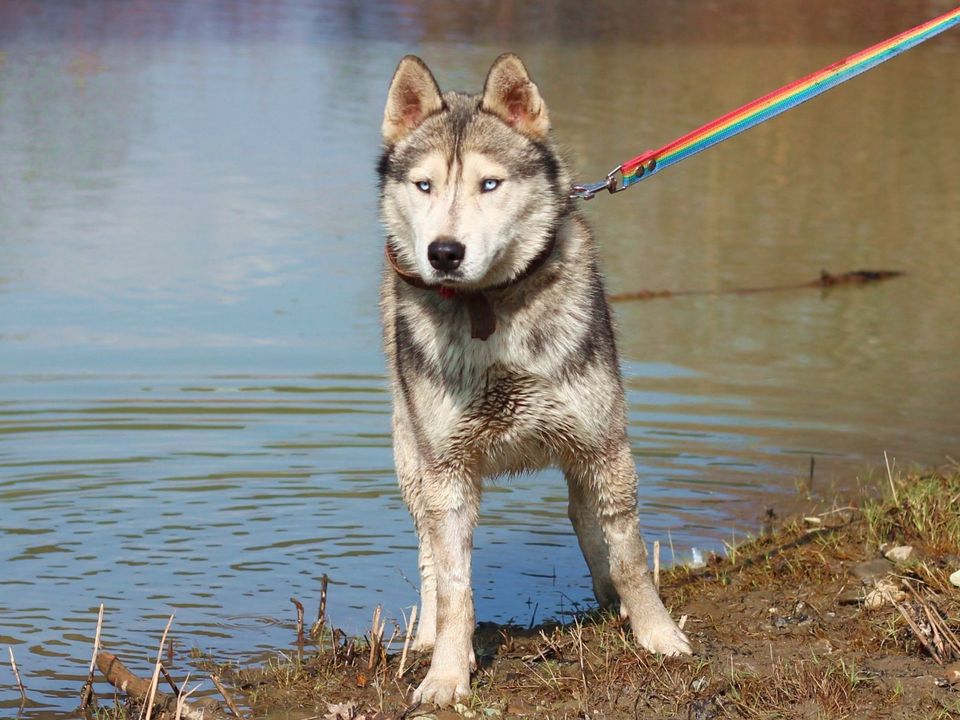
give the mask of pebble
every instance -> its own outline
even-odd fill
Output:
[[[960,662],[956,662],[944,668],[943,674],[945,678],[950,685],[956,685],[960,684]]]
[[[876,581],[875,588],[864,597],[864,606],[871,609],[876,609],[881,607],[890,602],[900,602],[906,599],[906,593],[901,590],[894,582],[885,578]]]
[[[887,550],[884,554],[885,558],[896,563],[905,563],[913,558],[914,554],[914,550],[912,546],[896,546]]]
[[[873,560],[858,563],[851,566],[850,570],[853,575],[862,581],[872,583],[884,577],[893,569],[893,565],[886,559],[878,558]]]
[[[951,583],[955,586],[960,587],[960,569],[950,575],[949,579]]]
[[[506,708],[506,713],[508,716],[525,717],[533,717],[537,715],[536,710],[536,706],[526,703],[524,700],[517,698],[510,700]]]

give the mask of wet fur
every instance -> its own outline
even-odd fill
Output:
[[[463,276],[446,279],[468,289],[489,288],[520,276],[531,260],[555,237],[555,251],[534,274],[511,286],[487,293],[497,313],[497,331],[486,341],[471,339],[469,319],[463,301],[405,283],[388,264],[384,270],[381,292],[384,343],[394,394],[394,448],[398,479],[419,535],[422,612],[416,647],[433,650],[432,666],[414,698],[444,706],[468,696],[474,619],[470,580],[470,555],[484,478],[557,466],[564,471],[570,492],[570,516],[591,572],[597,600],[607,608],[620,601],[622,613],[629,616],[638,643],[649,650],[672,654],[691,652],[687,640],[670,619],[651,583],[637,521],[636,475],[626,433],[626,407],[611,319],[590,230],[567,196],[570,175],[550,136],[545,104],[518,58],[507,54],[493,65],[482,95],[440,94],[433,77],[418,58],[403,58],[391,85],[384,121],[385,150],[379,164],[381,212],[390,245],[405,268],[435,283],[423,255],[424,243],[436,234],[465,239],[467,258],[479,258]],[[473,194],[470,163],[507,169],[499,198]],[[432,168],[438,178],[435,196],[424,199],[410,189],[421,167]],[[505,222],[490,207],[510,216]]]

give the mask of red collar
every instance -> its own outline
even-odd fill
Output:
[[[442,285],[430,285],[418,275],[403,270],[398,264],[396,255],[389,241],[385,244],[385,254],[388,262],[397,275],[408,284],[416,288],[438,292],[445,299],[460,298],[465,302],[471,322],[471,337],[485,341],[496,331],[496,317],[493,305],[485,293],[504,289],[519,283],[528,278],[543,266],[552,254],[556,244],[555,233],[545,246],[523,271],[515,277],[509,280],[482,290],[461,291]]]

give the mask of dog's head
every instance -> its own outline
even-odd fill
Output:
[[[547,108],[519,57],[507,53],[496,60],[488,73],[483,92],[474,96],[453,92],[442,94],[429,68],[416,56],[405,56],[397,67],[388,94],[382,129],[385,148],[380,164],[382,216],[393,246],[403,265],[430,283],[479,290],[517,277],[547,244],[566,203],[567,173],[548,140],[549,124]]]

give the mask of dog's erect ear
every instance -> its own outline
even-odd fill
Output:
[[[520,132],[535,139],[543,139],[549,130],[549,119],[546,107],[535,84],[531,81],[525,67],[519,57],[511,53],[507,53],[500,56],[494,63],[489,72],[485,83],[482,102],[483,108],[494,113]]]
[[[389,89],[382,127],[382,136],[387,143],[396,143],[418,127],[426,117],[442,109],[444,105],[439,88],[431,72],[420,58],[408,54],[400,62],[395,72]]]

